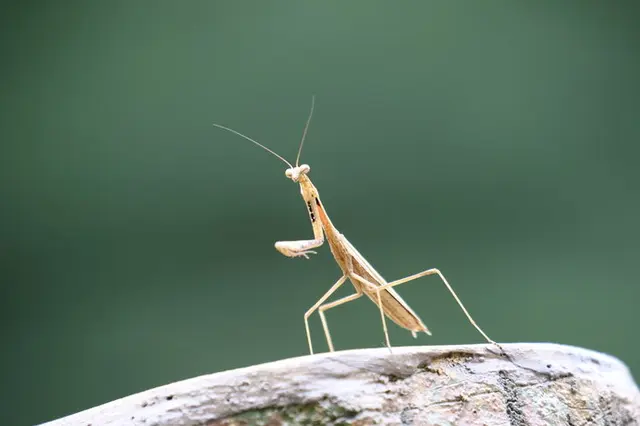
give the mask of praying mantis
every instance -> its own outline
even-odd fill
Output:
[[[440,270],[433,268],[393,281],[387,282],[332,223],[320,198],[318,191],[309,178],[310,166],[306,164],[299,164],[301,153],[315,106],[315,97],[312,97],[311,109],[305,125],[298,151],[295,166],[275,152],[251,138],[231,128],[218,124],[214,126],[235,134],[257,145],[281,160],[289,167],[285,172],[285,176],[298,184],[310,218],[313,232],[313,240],[279,241],[275,243],[275,248],[285,256],[309,258],[309,254],[315,254],[314,248],[320,247],[326,239],[335,260],[342,272],[342,276],[331,287],[304,315],[305,329],[310,353],[314,354],[309,325],[309,318],[315,311],[319,312],[329,351],[334,352],[334,347],[325,314],[328,310],[355,300],[365,295],[379,308],[386,346],[391,349],[386,319],[387,317],[398,325],[410,331],[415,339],[419,331],[430,335],[432,334],[420,318],[398,294],[393,287],[430,275],[437,275],[441,280],[466,316],[468,320],[487,341],[501,349],[500,345],[489,338],[474,320]],[[352,283],[356,293],[328,303],[324,303],[348,280]]]

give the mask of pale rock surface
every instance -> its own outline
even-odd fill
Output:
[[[579,348],[555,344],[519,343],[503,345],[508,357],[491,345],[474,345],[394,348],[391,354],[387,348],[345,351],[295,358],[197,377],[142,392],[47,423],[46,426],[81,425],[85,426],[128,425],[152,426],[183,425],[231,426],[260,425],[268,426],[291,425],[500,425],[519,426],[560,425],[577,426],[596,425],[619,426],[640,424],[640,393],[626,366],[611,356]]]

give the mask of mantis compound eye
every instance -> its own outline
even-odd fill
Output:
[[[299,170],[301,174],[307,174],[310,170],[310,166],[306,164],[303,164],[299,166]]]

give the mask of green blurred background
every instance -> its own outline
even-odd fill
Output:
[[[276,240],[309,238],[312,230],[297,186],[284,177],[285,165],[248,142],[211,126],[214,121],[244,132],[293,160],[313,93],[318,98],[303,158],[335,224],[388,280],[433,267],[440,267],[489,336],[501,342],[548,341],[582,346],[619,356],[638,375],[638,262],[640,258],[640,120],[640,32],[637,2],[397,2],[67,1],[6,3],[2,15],[2,54],[0,136],[0,325],[2,332],[2,391],[0,405],[4,424],[31,424],[59,417],[145,389],[194,376],[307,354],[302,315],[341,275],[325,246],[310,260],[285,258],[272,247]],[[439,281],[432,276],[398,289],[435,334],[415,339],[394,324],[389,331],[395,346],[482,343]],[[364,299],[331,311],[328,317],[338,349],[383,346],[383,336],[375,306]],[[319,320],[313,317],[312,329],[317,350],[326,351]]]

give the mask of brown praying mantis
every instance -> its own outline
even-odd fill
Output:
[[[298,164],[315,105],[315,97],[312,97],[311,109],[302,136],[294,166],[281,156],[270,149],[240,132],[219,124],[214,126],[231,132],[255,144],[280,159],[289,167],[285,172],[286,177],[299,184],[301,192],[309,214],[314,236],[311,240],[281,241],[275,242],[275,248],[281,253],[289,257],[303,256],[308,259],[308,255],[314,253],[313,249],[321,246],[326,238],[335,260],[342,271],[342,275],[337,281],[304,315],[305,328],[310,352],[313,355],[313,349],[308,319],[317,310],[320,316],[329,349],[333,353],[334,348],[325,315],[325,311],[355,300],[366,294],[379,308],[386,345],[391,350],[386,320],[386,316],[398,325],[410,331],[415,339],[418,331],[432,334],[420,318],[399,295],[393,287],[430,275],[438,275],[469,321],[488,342],[501,348],[497,343],[490,339],[474,320],[444,276],[438,269],[434,268],[393,281],[387,282],[332,223],[320,199],[318,191],[309,178],[310,166],[306,164]],[[355,288],[355,293],[329,303],[325,303],[329,297],[341,287],[349,279]]]

